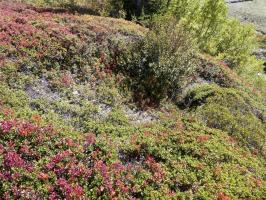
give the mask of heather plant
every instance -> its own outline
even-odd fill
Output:
[[[73,135],[63,133],[63,129],[51,124],[46,124],[46,120],[39,115],[34,114],[27,121],[16,117],[15,111],[7,107],[1,106],[0,119],[0,150],[2,154],[0,168],[0,193],[3,199],[14,198],[48,198],[52,199],[65,198],[71,199],[90,198],[101,198],[105,199],[114,198],[126,199],[133,198],[181,198],[185,197],[196,198],[215,198],[219,196],[233,197],[257,198],[263,195],[263,163],[247,151],[240,148],[233,138],[218,130],[206,128],[202,130],[200,125],[192,119],[180,118],[180,114],[175,112],[171,113],[163,113],[160,123],[156,122],[153,126],[143,126],[133,132],[129,132],[125,129],[121,129],[121,134],[114,132],[95,134],[93,132]],[[121,116],[121,111],[115,109],[107,120],[115,127],[120,126],[130,126]],[[256,176],[250,175],[248,169],[257,170]],[[238,179],[237,187],[233,180]],[[230,184],[230,189],[224,186]],[[194,187],[198,189],[191,193]],[[242,153],[247,154],[243,159]]]
[[[47,73],[48,78],[53,79],[54,87],[71,84],[71,74],[78,74],[77,78],[82,81],[94,80],[90,72],[94,72],[96,78],[102,79],[105,74],[104,70],[116,63],[110,58],[112,49],[112,35],[108,35],[108,30],[103,31],[104,35],[97,35],[97,26],[93,25],[94,29],[90,31],[89,24],[82,21],[76,21],[76,17],[65,14],[59,15],[50,13],[45,14],[34,11],[37,17],[33,17],[26,5],[17,4],[18,9],[23,9],[22,14],[12,9],[8,3],[0,5],[4,15],[8,15],[11,17],[7,19],[2,16],[0,17],[1,23],[0,25],[1,35],[1,62],[3,66],[3,75],[6,77],[11,77],[7,74],[13,73],[15,76],[17,71],[27,74],[32,73],[36,75]],[[56,70],[64,70],[66,75],[59,74]],[[70,21],[76,22],[69,26],[65,24]],[[13,59],[5,59],[7,54]],[[103,41],[103,38],[110,38]],[[116,37],[117,40],[121,39]]]
[[[85,14],[92,14],[96,15],[109,16],[123,18],[125,17],[125,12],[123,8],[123,4],[124,5],[122,0],[115,0],[117,1],[111,0],[35,0],[22,0],[22,2],[25,2],[30,4],[37,5],[43,7],[51,8],[56,10],[65,9],[65,11],[67,11]]]
[[[35,117],[35,122],[25,122],[18,119],[6,120],[1,120],[1,152],[3,156],[1,159],[1,178],[0,191],[1,195],[4,199],[13,198],[28,198],[29,196],[35,198],[51,198],[49,199],[65,198],[72,199],[84,197],[85,193],[93,198],[103,196],[114,197],[118,195],[119,190],[115,191],[113,187],[114,182],[110,180],[110,173],[115,173],[113,177],[119,181],[123,172],[127,173],[127,169],[119,163],[110,165],[105,164],[102,160],[94,161],[88,157],[86,161],[85,155],[95,154],[96,158],[99,151],[95,149],[96,138],[94,134],[88,134],[82,143],[75,139],[67,138],[63,139],[61,134],[56,132],[52,126],[47,126],[41,127],[35,124],[37,118]],[[119,195],[126,196],[125,192],[129,191],[128,186],[121,180],[119,186],[124,193]],[[91,184],[87,187],[87,183],[93,176],[95,181],[91,180]],[[92,163],[89,169],[86,162]],[[31,183],[31,187],[26,187],[27,183]],[[103,188],[98,191],[97,186]],[[11,139],[13,144],[9,146]],[[12,184],[17,181],[18,184]],[[91,151],[84,149],[91,149]],[[95,166],[95,172],[93,169]]]
[[[110,0],[102,1],[85,1],[63,0],[61,1],[47,1],[42,3],[52,6],[73,5],[83,6],[90,8],[100,15],[118,17],[125,17],[130,20],[136,17],[139,20],[145,20],[145,24],[149,24],[146,19],[152,20],[158,16],[173,15],[177,21],[181,23],[189,32],[193,33],[193,37],[197,39],[197,43],[202,51],[218,57],[228,62],[232,68],[243,66],[255,66],[256,62],[250,58],[256,43],[255,40],[255,32],[253,27],[243,25],[234,20],[228,19],[226,5],[223,0],[212,1],[212,0],[197,1],[189,0],[156,0],[142,1],[126,0],[114,1]]]

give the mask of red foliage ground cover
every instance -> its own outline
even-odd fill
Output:
[[[109,163],[104,160],[104,152],[97,143],[96,136],[92,133],[86,134],[84,138],[80,140],[76,140],[62,136],[52,125],[48,125],[42,126],[38,124],[41,119],[36,120],[36,116],[33,116],[31,121],[20,120],[6,113],[7,108],[1,107],[0,115],[5,117],[0,122],[0,151],[2,156],[0,158],[0,194],[4,199],[8,199],[12,197],[19,198],[25,198],[30,197],[34,199],[46,197],[50,199],[64,198],[69,199],[82,198],[86,196],[103,197],[105,196],[112,199],[118,199],[122,197],[130,199],[134,199],[137,194],[139,187],[145,187],[153,183],[160,182],[164,175],[160,165],[150,156],[147,157],[139,164],[124,160],[126,163],[118,162]],[[134,177],[147,172],[151,173],[150,178],[141,185],[134,182]]]
[[[73,69],[73,66],[80,67],[84,60],[79,59],[73,55],[79,55],[82,48],[85,44],[80,37],[74,34],[73,25],[71,21],[78,21],[76,16],[65,13],[58,14],[50,12],[38,12],[30,6],[23,4],[16,3],[0,2],[0,59],[1,67],[14,66],[17,70],[24,71],[30,71],[35,74],[40,74],[43,70],[60,69]],[[67,21],[70,23],[65,23]]]

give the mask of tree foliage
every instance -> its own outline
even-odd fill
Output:
[[[199,1],[183,0],[175,0],[170,3],[168,12],[179,20],[188,31],[192,33],[193,37],[197,39],[197,43],[202,51],[218,57],[228,62],[229,66],[234,67],[244,65],[250,58],[255,45],[255,32],[252,26],[243,25],[236,20],[228,19],[227,12],[227,8],[225,2],[221,0],[214,1],[210,0]]]

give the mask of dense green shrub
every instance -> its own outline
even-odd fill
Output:
[[[258,100],[253,100],[257,97],[250,97],[248,93],[243,92],[230,88],[220,88],[215,85],[204,85],[196,87],[190,91],[186,98],[187,105],[195,111],[198,115],[209,127],[216,128],[221,130],[226,131],[231,135],[235,137],[243,144],[254,151],[265,155],[265,133],[266,109],[263,103]]]
[[[214,55],[218,55],[219,58],[228,62],[230,67],[235,67],[239,66],[244,67],[250,65],[250,67],[256,65],[257,62],[252,59],[252,53],[256,46],[255,37],[255,29],[251,26],[245,25],[247,26],[241,25],[240,21],[234,20],[228,20],[223,26],[217,35],[213,39],[208,42],[209,47],[207,47],[207,51]],[[249,61],[253,60],[252,62]]]
[[[182,85],[185,80],[194,70],[196,62],[196,51],[192,40],[184,30],[173,21],[169,20],[169,23],[165,20],[154,24],[153,29],[142,39],[134,44],[121,55],[119,66],[119,72],[126,74],[130,79],[131,88],[136,92],[137,98],[144,99],[148,99],[153,102],[157,103],[168,95],[169,97],[173,97],[177,89]]]
[[[165,10],[167,3],[167,1],[165,0],[123,0],[124,4],[124,9],[126,12],[126,18],[131,20],[131,19],[135,17],[138,18],[143,18],[144,16],[149,17],[153,16],[152,15],[160,13]]]

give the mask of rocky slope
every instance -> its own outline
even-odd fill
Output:
[[[266,32],[266,4],[264,0],[253,0],[249,1],[227,1],[227,2],[229,9],[229,14],[234,17],[236,17],[242,21],[246,23],[254,23],[257,28],[257,30],[265,34]]]

